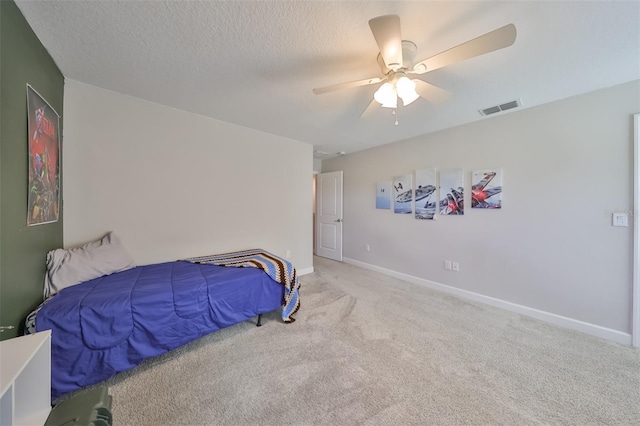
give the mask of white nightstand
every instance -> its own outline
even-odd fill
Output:
[[[0,342],[0,425],[44,425],[51,410],[51,331],[47,330],[36,334],[18,337]]]

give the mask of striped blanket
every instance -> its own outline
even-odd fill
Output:
[[[296,320],[291,316],[298,311],[300,306],[299,293],[300,284],[296,272],[291,263],[266,251],[259,249],[189,258],[184,260],[194,263],[209,263],[220,266],[235,267],[252,267],[261,269],[266,273],[275,281],[285,286],[285,298],[282,311],[282,318],[284,322],[290,323]]]

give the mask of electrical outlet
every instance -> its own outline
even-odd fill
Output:
[[[449,260],[445,260],[444,263],[444,269],[447,270],[452,270],[452,262]]]
[[[291,258],[291,250],[286,250],[285,255],[286,258],[289,259]]]
[[[459,272],[460,268],[460,266],[458,262],[453,262],[452,265],[452,270],[455,272]]]
[[[366,244],[365,246],[365,250],[368,252],[372,251],[371,250],[371,248],[369,244]]]

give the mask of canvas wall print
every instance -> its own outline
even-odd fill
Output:
[[[392,184],[389,180],[385,182],[377,182],[376,203],[376,209],[391,209],[391,195],[392,193],[391,188]]]
[[[449,169],[440,171],[440,215],[464,215],[464,180],[463,169],[459,169]]]
[[[502,169],[489,169],[487,170],[480,170],[472,172],[471,203],[471,208],[494,209],[500,209],[502,206]]]
[[[394,204],[394,213],[403,214],[412,214],[412,176],[410,175],[395,176],[393,182]]]
[[[415,171],[415,214],[415,218],[419,220],[433,220],[436,213],[437,202],[436,179],[436,169],[421,169]]]
[[[56,222],[59,216],[60,170],[59,117],[56,112],[31,86],[27,84],[28,134],[28,195],[27,226]]]

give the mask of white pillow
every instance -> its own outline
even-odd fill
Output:
[[[47,270],[45,276],[44,295],[45,299],[54,295],[63,289],[92,279],[133,268],[135,264],[120,242],[115,233],[110,232],[101,239],[86,244],[80,247],[68,249],[57,249],[48,252],[46,262]]]

